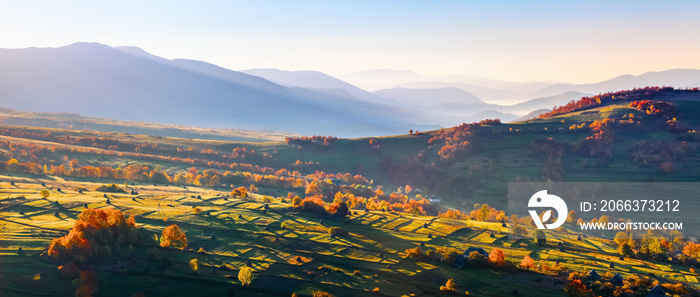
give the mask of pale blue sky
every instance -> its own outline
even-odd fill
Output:
[[[700,1],[292,1],[32,1],[0,1],[0,48],[55,47],[82,41],[98,42],[113,46],[132,45],[166,58],[185,58],[202,60],[236,70],[255,68],[278,68],[288,70],[317,70],[333,74],[383,68],[414,71],[426,75],[465,74],[514,81],[544,80],[582,82],[595,82],[628,73],[632,74],[676,68],[700,68]]]

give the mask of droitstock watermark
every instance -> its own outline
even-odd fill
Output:
[[[666,236],[700,237],[700,183],[626,182],[514,182],[509,184],[507,213],[510,217],[508,229],[510,233],[517,236],[532,237],[531,229],[550,230],[582,235],[593,235],[613,240],[618,232],[625,232],[633,238],[642,238],[650,234]]]

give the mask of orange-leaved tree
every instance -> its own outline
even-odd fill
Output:
[[[503,251],[501,249],[495,248],[489,255],[489,260],[494,264],[498,266],[505,264],[505,255]]]
[[[532,258],[528,255],[526,255],[521,262],[520,266],[523,268],[528,269],[534,267],[534,262]]]
[[[118,210],[109,208],[101,209],[85,209],[78,217],[68,235],[58,238],[53,239],[48,251],[48,254],[58,260],[71,260],[78,263],[83,263],[94,255],[101,256],[109,256],[113,247],[138,243],[140,239],[133,215],[126,219],[122,212]]]
[[[185,235],[175,223],[165,228],[162,233],[160,240],[160,246],[165,247],[170,247],[178,249],[183,249],[187,247],[187,239]]]

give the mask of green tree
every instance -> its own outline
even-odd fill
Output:
[[[618,249],[619,254],[626,257],[630,257],[634,255],[634,253],[631,247],[628,242],[623,242]]]
[[[534,234],[535,240],[538,245],[543,245],[545,244],[547,240],[546,235],[543,231],[538,229],[539,230],[536,230]]]

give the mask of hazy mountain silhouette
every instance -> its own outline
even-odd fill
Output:
[[[354,99],[326,94],[311,97],[301,96],[297,92],[258,77],[225,69],[208,63],[189,60],[166,60],[133,47],[114,48],[96,43],[77,43],[69,46],[54,48],[0,49],[0,105],[19,110],[50,112],[70,112],[99,117],[210,127],[232,127],[246,129],[267,129],[306,134],[332,134],[343,137],[405,133],[406,129],[413,126],[401,118],[411,118],[399,110]]]
[[[639,88],[647,86],[670,86],[678,88],[682,88],[692,86],[697,83],[700,78],[700,70],[692,69],[672,69],[670,70],[655,72],[648,72],[637,76],[631,75],[622,75],[609,80],[596,83],[584,84],[558,84],[552,85],[537,91],[531,92],[529,95],[533,97],[542,97],[555,95],[570,91],[592,94],[596,94],[620,90]]]
[[[373,94],[358,87],[334,77],[318,71],[288,71],[276,69],[250,69],[239,71],[242,73],[257,76],[283,86],[310,89],[343,97],[349,96],[375,103],[382,103],[395,105],[399,102]]]
[[[470,93],[461,89],[453,88],[423,89],[393,88],[395,89],[388,89],[375,91],[374,94],[393,99],[403,103],[415,105],[435,105],[449,103],[472,104],[488,104]]]

